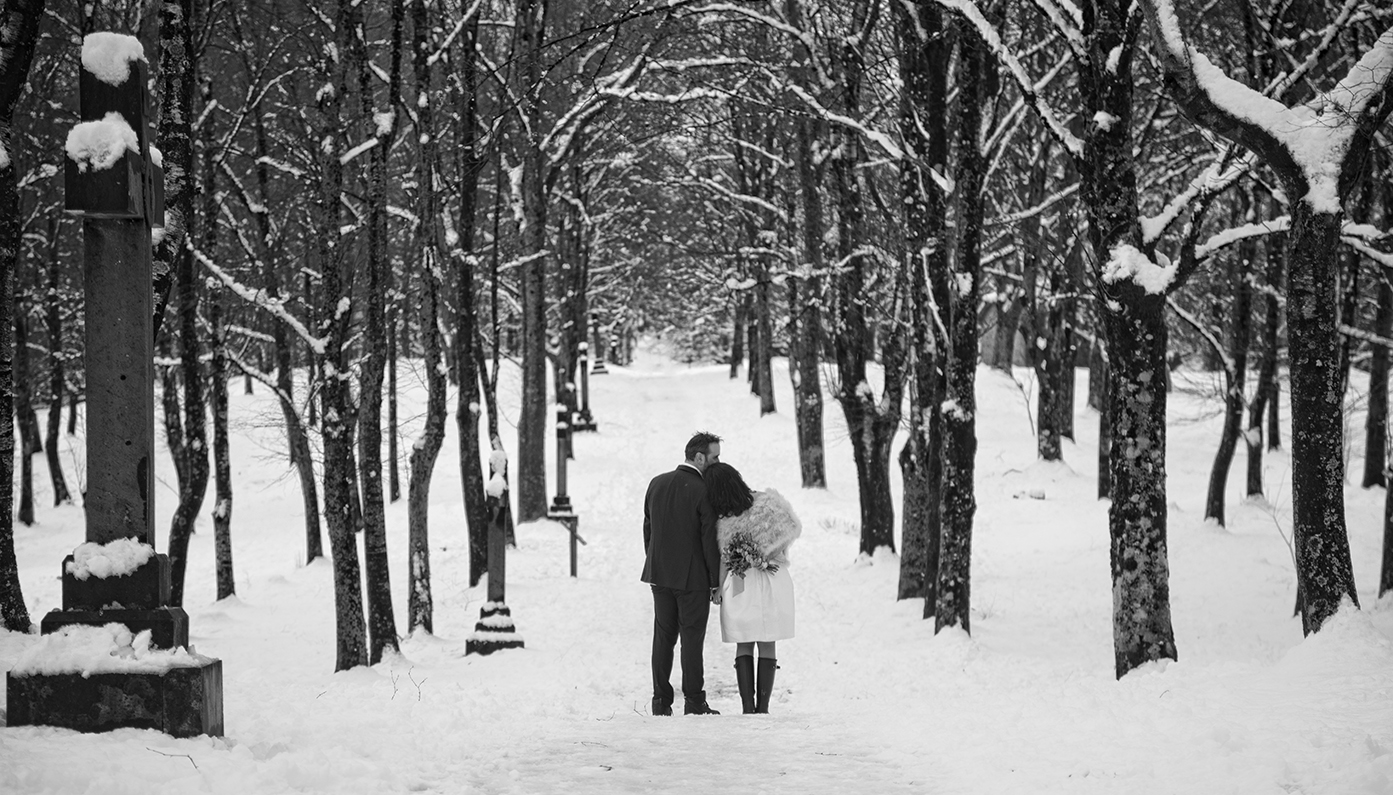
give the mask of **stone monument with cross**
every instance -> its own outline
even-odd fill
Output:
[[[126,727],[157,729],[176,736],[222,735],[222,662],[191,650],[186,611],[170,604],[170,565],[166,555],[155,554],[153,473],[154,411],[151,227],[164,225],[163,175],[157,151],[151,145],[151,109],[144,52],[137,38],[111,33],[95,33],[84,39],[80,80],[80,121],[67,136],[66,211],[82,219],[85,332],[87,490],[84,499],[87,540],[62,562],[62,609],[50,612],[41,622],[43,637],[7,675],[8,725],[50,725],[94,732]]]
[[[506,603],[506,526],[509,522],[510,502],[508,494],[507,455],[501,450],[494,450],[490,457],[491,478],[486,487],[489,520],[487,601],[481,608],[481,614],[474,631],[466,638],[466,654],[488,655],[500,650],[522,648],[525,644],[514,623],[511,610]]]

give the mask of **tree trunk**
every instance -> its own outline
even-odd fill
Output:
[[[1089,346],[1089,369],[1087,406],[1101,413],[1104,403],[1107,386],[1106,363],[1106,351],[1104,343],[1102,329],[1094,329],[1094,337]]]
[[[853,455],[857,473],[861,528],[859,552],[866,555],[873,555],[878,548],[886,547],[894,551],[894,521],[895,515],[890,488],[889,467],[891,444],[896,426],[885,422],[871,399],[854,394],[840,399],[853,439]]]
[[[1385,496],[1383,524],[1383,534],[1382,557],[1379,583],[1377,592],[1379,600],[1393,590],[1393,489],[1387,489]]]
[[[751,359],[757,372],[755,382],[755,390],[760,400],[760,417],[776,412],[772,375],[773,327],[770,294],[772,287],[770,277],[770,270],[766,255],[760,254],[756,271],[757,279],[754,291],[756,314],[758,329],[758,345],[757,354]]]
[[[317,96],[326,145],[318,148],[320,190],[315,197],[318,258],[322,268],[320,332],[325,338],[323,365],[329,377],[322,379],[322,414],[324,505],[334,569],[336,633],[336,672],[368,663],[362,596],[362,581],[350,507],[357,499],[352,493],[354,464],[352,441],[353,415],[348,382],[335,376],[350,372],[347,346],[351,313],[338,311],[341,302],[351,302],[353,272],[340,243],[344,173],[339,151],[344,145],[341,102],[348,92],[348,78],[343,58],[330,63],[333,91],[320,91]],[[335,17],[335,45],[340,53],[347,53],[359,21],[356,4],[349,0],[338,0]]]
[[[838,400],[843,409],[857,471],[861,521],[860,552],[869,556],[882,546],[894,549],[894,510],[889,487],[890,445],[899,423],[903,384],[902,360],[889,351],[883,359],[884,396],[878,401],[866,377],[873,344],[867,309],[872,259],[863,251],[867,235],[863,198],[856,170],[863,157],[859,135],[842,129],[830,163],[838,202],[838,256],[843,265],[836,277],[836,307],[834,342],[839,376]],[[865,69],[865,35],[873,28],[881,7],[876,3],[856,2],[851,9],[853,34],[842,40],[839,53],[841,102],[844,113],[854,118],[859,114],[860,89]]]
[[[294,354],[290,332],[285,321],[278,318],[272,320],[272,351],[276,366],[276,392],[285,424],[288,443],[289,462],[296,470],[301,489],[306,538],[306,565],[323,556],[323,551],[318,492],[306,423],[295,401],[294,374]],[[256,134],[257,158],[255,171],[259,193],[263,207],[269,203],[270,177],[267,161],[270,154],[263,115],[253,113],[253,128]],[[273,300],[282,299],[283,289],[276,263],[267,258],[262,278],[269,296]],[[271,224],[266,212],[258,212],[253,215],[257,221],[260,240],[271,240]],[[313,305],[306,290],[306,306],[312,309]],[[307,399],[308,406],[312,409],[315,400]]]
[[[1113,497],[1109,513],[1116,676],[1121,676],[1144,663],[1164,658],[1176,659],[1169,604],[1165,451],[1167,395],[1163,378],[1167,337],[1163,297],[1144,293],[1138,285],[1126,285],[1130,300],[1121,312],[1105,313],[1109,338],[1111,441],[1110,467]]]
[[[429,494],[433,470],[445,436],[446,420],[446,374],[442,373],[442,352],[439,311],[440,289],[436,221],[438,214],[434,186],[437,163],[436,133],[431,105],[418,106],[415,121],[419,151],[416,166],[416,183],[424,188],[418,192],[418,216],[420,223],[415,244],[421,258],[419,272],[423,274],[420,325],[427,386],[426,425],[409,453],[408,516],[409,552],[408,632],[433,632],[433,601],[430,573],[429,521]],[[478,466],[477,417],[477,393],[472,398],[473,404],[465,404],[464,377],[472,387],[478,384],[472,355],[475,335],[472,278],[473,183],[465,179],[464,186],[470,198],[462,207],[460,222],[466,232],[461,238],[464,254],[458,280],[470,286],[461,288],[459,314],[468,316],[456,329],[456,354],[469,353],[468,362],[462,357],[456,362],[461,376],[460,414],[469,413],[475,435],[473,448],[461,448],[461,458],[468,457]],[[413,74],[418,96],[430,96],[430,14],[425,2],[411,3]],[[473,62],[474,27],[465,37],[469,62]],[[464,84],[471,97],[463,109],[472,118],[472,83]],[[467,138],[460,151],[472,154],[472,140]],[[458,338],[468,335],[466,344],[460,345]],[[483,494],[473,495],[478,502]]]
[[[1169,601],[1167,531],[1165,352],[1167,338],[1164,295],[1148,292],[1132,278],[1106,283],[1104,265],[1122,244],[1142,248],[1132,131],[1133,86],[1132,59],[1136,52],[1135,35],[1142,20],[1118,5],[1097,4],[1087,40],[1089,63],[1081,69],[1087,116],[1106,112],[1115,120],[1107,125],[1091,125],[1083,146],[1083,190],[1107,344],[1109,376],[1108,404],[1110,493],[1109,521],[1115,667],[1117,678],[1146,662],[1176,657]]]
[[[995,343],[993,347],[993,360],[989,365],[1006,374],[1012,374],[1015,355],[1015,341],[1018,334],[1023,313],[1023,304],[1015,294],[1009,280],[1001,279],[998,282],[998,295],[995,334]]]
[[[489,473],[491,478],[496,472],[494,465],[497,454],[503,451],[499,428],[499,411],[497,398],[502,340],[499,308],[500,268],[498,247],[493,245],[490,261],[490,299],[492,334],[492,366],[486,366],[481,347],[476,346],[478,368],[487,415],[488,440],[490,444]],[[513,517],[509,495],[509,490],[506,486],[501,497],[502,506],[501,517],[495,516],[496,512],[491,500],[486,503],[486,511],[491,518],[486,531],[475,535],[471,525],[470,537],[471,555],[470,573],[471,587],[475,586],[490,569],[489,552],[492,534],[492,521],[501,521],[504,527],[506,545],[515,545]],[[493,239],[498,239],[502,189],[501,154],[495,168],[495,202],[493,216]],[[506,467],[503,476],[506,484],[508,478]]]
[[[212,355],[210,367],[211,398],[213,423],[213,465],[216,497],[213,514],[217,600],[224,599],[235,594],[235,576],[231,532],[233,501],[230,455],[227,332],[224,322],[221,291],[213,291],[208,300],[208,320],[212,336]],[[203,253],[216,251],[218,225],[211,220],[217,218],[218,202],[216,187],[217,161],[214,146],[204,145],[202,161],[203,181],[201,193],[203,200],[202,217],[210,220],[202,226],[200,243]],[[209,106],[212,100],[211,82],[204,80],[203,97],[205,106]]]
[[[387,381],[388,429],[387,427],[389,484],[388,491],[389,501],[395,503],[401,499],[398,440],[399,434],[397,368],[398,353],[396,329],[398,325],[397,309],[393,298],[393,304],[388,310],[386,320],[387,357],[386,361]]]
[[[951,41],[947,40],[942,10],[932,2],[899,5],[896,16],[896,31],[900,54],[900,75],[903,85],[899,122],[900,132],[913,157],[901,165],[900,197],[904,213],[905,247],[911,318],[912,390],[907,440],[899,456],[903,485],[901,559],[897,599],[924,598],[924,618],[935,614],[941,533],[942,422],[943,374],[946,344],[939,308],[948,308],[948,246],[944,239],[945,193],[922,163],[944,174],[947,164],[947,78]]]
[[[78,408],[82,398],[76,386],[68,386],[68,393],[69,399],[68,406],[67,435],[71,437],[76,434]]]
[[[13,466],[14,462],[13,391],[13,352],[9,335],[0,334],[0,620],[9,631],[29,633],[32,628],[20,585],[13,533]],[[25,86],[37,38],[38,25],[43,13],[44,0],[13,0],[7,4],[7,34],[0,43],[0,147],[9,154],[16,151],[12,125],[15,105]],[[22,229],[15,160],[11,155],[0,167],[0,329],[9,329],[13,326],[14,294]]]
[[[1269,238],[1263,242],[1266,252],[1266,270],[1265,275],[1267,287],[1261,355],[1254,391],[1254,398],[1249,407],[1248,429],[1244,439],[1247,449],[1247,477],[1246,492],[1249,497],[1261,496],[1264,492],[1262,465],[1264,440],[1263,425],[1269,402],[1278,396],[1277,373],[1281,305],[1277,292],[1281,289],[1285,259],[1285,235],[1275,240]]]
[[[235,594],[235,582],[231,533],[231,520],[233,504],[228,420],[229,416],[228,374],[221,300],[215,295],[210,297],[210,321],[215,337],[211,366],[212,374],[212,409],[214,432],[213,451],[216,500],[213,515],[217,598],[220,600]]]
[[[58,447],[65,387],[65,360],[63,344],[60,286],[61,265],[59,241],[60,224],[56,215],[48,222],[49,260],[47,272],[46,329],[49,347],[49,394],[45,447],[52,486],[55,506],[73,502],[63,473]]]
[[[737,295],[733,301],[733,325],[729,376],[731,380],[739,377],[739,368],[745,357],[745,345],[747,317],[745,295]]]
[[[1245,401],[1244,395],[1251,322],[1251,285],[1249,277],[1252,272],[1252,262],[1256,255],[1256,245],[1249,240],[1239,245],[1237,256],[1232,258],[1228,264],[1233,301],[1229,311],[1232,320],[1228,333],[1228,354],[1224,363],[1226,388],[1224,420],[1219,445],[1211,470],[1206,501],[1205,518],[1214,520],[1221,526],[1226,526],[1225,495],[1230,467],[1241,431]],[[1242,215],[1235,213],[1235,220],[1241,222]]]
[[[457,263],[455,353],[459,375],[456,420],[459,435],[461,478],[470,549],[470,587],[475,586],[488,569],[487,550],[489,517],[486,499],[479,429],[481,381],[487,380],[479,338],[479,317],[474,280],[478,262],[475,250],[475,221],[479,175],[485,161],[474,149],[479,137],[477,110],[479,75],[474,51],[478,35],[476,16],[463,28],[458,60],[462,93],[459,98],[457,146],[460,150],[461,169],[458,176],[460,195]],[[497,434],[497,406],[495,381],[488,384],[484,399],[488,406],[490,440]],[[497,249],[495,245],[493,283],[494,355],[498,355],[497,318]],[[494,220],[496,236],[501,199],[496,195]]]
[[[802,257],[807,269],[788,279],[790,317],[789,372],[793,387],[795,420],[802,487],[807,488],[826,488],[826,469],[824,455],[822,386],[819,366],[822,346],[821,279],[819,275],[823,270],[822,237],[825,230],[822,189],[813,161],[813,121],[801,118],[797,123],[797,143],[796,156],[802,211]]]
[[[545,160],[542,148],[540,95],[542,79],[540,52],[544,31],[546,0],[516,0],[517,75],[521,79],[518,129],[522,148],[522,220],[520,229],[522,342],[521,412],[518,427],[517,486],[519,521],[525,522],[545,518],[547,510],[545,451],[547,433],[546,348],[546,301],[545,280],[547,241],[546,192],[543,171]]]
[[[1288,324],[1291,367],[1292,435],[1292,511],[1303,627],[1307,634],[1318,631],[1346,597],[1358,607],[1345,522],[1343,482],[1343,413],[1335,287],[1342,214],[1314,212],[1307,201],[1293,201],[1289,243]]]
[[[14,471],[15,449],[14,406],[14,342],[11,335],[0,333],[0,617],[6,630],[27,633],[33,630],[21,588],[14,539]],[[8,160],[0,169],[0,328],[12,328],[14,321],[14,297],[21,231],[18,189],[13,160]],[[0,114],[0,144],[9,152],[12,144],[11,111]],[[0,60],[0,86],[8,82],[10,65]],[[13,99],[0,107],[12,111]],[[33,33],[29,32],[28,46],[32,53]],[[9,53],[9,47],[0,43],[0,52]]]
[[[22,286],[17,289],[19,295],[14,312],[13,373],[16,415],[20,425],[21,469],[20,481],[21,491],[17,519],[26,526],[32,526],[35,521],[33,491],[33,456],[42,450],[35,448],[34,441],[38,434],[37,421],[32,404],[29,371],[29,326],[28,322],[29,302]]]
[[[1365,434],[1365,451],[1362,487],[1386,486],[1389,355],[1389,349],[1382,345],[1376,344],[1371,346],[1371,355],[1369,371],[1369,390]],[[1373,333],[1384,339],[1393,338],[1393,288],[1386,273],[1378,273],[1377,304]]]
[[[429,525],[428,518],[430,485],[435,462],[444,440],[447,409],[445,375],[440,372],[441,350],[438,327],[438,283],[428,270],[422,300],[422,339],[428,394],[425,426],[420,437],[413,445],[410,453],[408,494],[409,554],[408,633],[420,629],[433,634],[433,600],[430,575]],[[428,54],[427,48],[422,48],[423,54]]]
[[[943,432],[943,468],[940,494],[942,525],[935,604],[935,633],[954,626],[970,633],[971,550],[976,504],[975,496],[976,414],[975,378],[978,362],[977,313],[980,293],[983,190],[987,165],[980,148],[983,107],[996,94],[997,70],[992,54],[971,23],[955,23],[960,52],[955,77],[959,92],[956,118],[957,158],[954,168],[956,211],[956,253],[949,302],[949,344],[945,377],[946,397],[941,411]]]
[[[202,506],[210,473],[205,418],[205,402],[198,320],[199,286],[201,281],[186,243],[194,239],[194,189],[188,179],[196,173],[192,137],[193,92],[197,73],[191,28],[192,0],[162,4],[160,14],[161,81],[161,114],[158,137],[164,158],[167,214],[173,225],[155,251],[157,273],[167,267],[176,286],[179,327],[180,378],[183,388],[183,427],[180,439],[170,439],[170,451],[182,462],[178,503],[174,512],[168,542],[171,583],[170,605],[182,605],[189,539]],[[178,401],[168,394],[164,402],[167,411],[177,408]],[[210,217],[202,222],[212,224],[217,221]]]
[[[363,107],[374,112],[380,144],[370,151],[367,196],[367,279],[364,350],[366,354],[360,368],[360,395],[358,417],[358,462],[364,538],[364,567],[368,612],[369,664],[379,663],[385,651],[399,652],[390,583],[386,529],[382,457],[382,407],[388,333],[385,316],[385,291],[390,267],[387,204],[387,159],[398,128],[397,104],[400,91],[404,0],[392,0],[390,7],[391,22],[390,63],[385,111],[378,115],[374,88],[376,77],[370,68],[364,42],[355,34],[353,51],[358,62],[358,86]]]

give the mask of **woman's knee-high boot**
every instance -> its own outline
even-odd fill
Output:
[[[775,658],[760,658],[758,662],[757,681],[757,701],[754,711],[758,713],[768,713],[769,704],[772,693],[777,666]]]
[[[742,713],[749,714],[756,712],[755,689],[755,671],[754,658],[749,655],[735,657],[735,668],[738,687],[742,705]]]

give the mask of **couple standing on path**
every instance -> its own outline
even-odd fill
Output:
[[[736,644],[735,671],[744,713],[767,713],[776,671],[775,642],[793,637],[793,585],[788,569],[787,549],[801,533],[801,525],[788,502],[774,490],[752,491],[733,467],[719,462],[721,437],[700,431],[685,444],[685,461],[672,471],[658,475],[650,483],[645,497],[643,531],[646,556],[642,580],[650,584],[655,605],[652,652],[653,715],[671,715],[674,691],[670,681],[676,644],[680,636],[684,714],[720,714],[708,705],[704,688],[703,646],[711,603],[719,605],[723,642]]]

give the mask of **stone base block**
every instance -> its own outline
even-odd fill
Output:
[[[517,632],[512,620],[510,608],[500,603],[490,603],[481,609],[481,618],[476,624],[475,630],[466,640],[466,655],[473,654],[487,655],[500,650],[524,647],[524,641]]]
[[[524,641],[518,637],[503,638],[503,636],[491,637],[483,633],[471,636],[466,642],[466,655],[472,654],[487,655],[503,649],[524,648]]]
[[[165,649],[189,646],[189,620],[185,611],[178,607],[161,607],[153,609],[73,610],[57,610],[49,612],[41,621],[41,633],[48,634],[70,625],[99,626],[114,622],[124,624],[135,634],[147,629],[151,630],[151,647]]]
[[[100,732],[123,728],[155,729],[176,737],[189,737],[201,735],[222,736],[224,731],[221,660],[206,658],[206,663],[197,667],[174,668],[162,673],[104,673],[83,677],[80,673],[16,675],[7,673],[8,726],[41,725],[67,728],[85,732]]]
[[[62,571],[63,610],[100,610],[108,607],[128,610],[157,608],[169,604],[171,589],[170,563],[167,554],[157,554],[130,574],[114,577],[100,578],[93,576],[80,580],[68,572],[68,563],[74,560],[72,554],[65,558]]]

